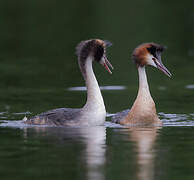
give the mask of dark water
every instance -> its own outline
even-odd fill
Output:
[[[1,179],[69,179],[90,179],[95,180],[116,179],[139,179],[143,180],[162,179],[194,179],[194,164],[192,160],[194,156],[194,80],[194,59],[194,2],[190,0],[184,2],[180,1],[151,0],[143,1],[93,1],[89,0],[81,1],[55,1],[51,0],[43,1],[35,0],[31,1],[21,0],[16,1],[2,0],[0,4],[0,116],[1,123],[0,134],[0,173]],[[30,116],[46,110],[61,107],[81,107],[86,101],[86,92],[70,88],[84,86],[84,82],[78,68],[75,52],[75,47],[78,42],[89,38],[98,38],[110,40],[114,45],[107,50],[109,59],[115,68],[113,74],[109,75],[97,63],[93,65],[100,85],[105,87],[102,91],[107,111],[113,113],[131,107],[136,96],[138,82],[136,69],[130,58],[132,50],[140,43],[153,41],[169,47],[163,55],[163,61],[174,76],[170,79],[156,69],[148,67],[147,72],[151,91],[164,126],[159,128],[126,128],[106,122],[105,126],[86,128],[68,128],[34,127],[21,126],[20,120],[25,116]],[[107,116],[107,121],[111,120]]]

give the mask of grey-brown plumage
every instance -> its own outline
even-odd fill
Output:
[[[129,114],[130,109],[125,109],[127,110],[124,110],[113,115],[111,119],[113,123],[118,123],[118,125],[120,121],[123,117],[127,116],[128,112]]]
[[[76,48],[76,54],[78,57],[78,61],[80,69],[84,78],[86,82],[87,92],[87,101],[83,108],[75,108],[77,109],[69,108],[61,108],[48,111],[35,116],[30,118],[25,121],[26,124],[41,125],[69,126],[84,125],[99,125],[103,124],[105,120],[106,112],[103,99],[99,88],[98,83],[93,72],[92,65],[92,61],[96,61],[101,64],[110,72],[111,72],[108,66],[112,67],[109,61],[107,60],[105,51],[107,46],[107,42],[99,39],[94,39],[90,40],[82,41]]]
[[[47,112],[44,112],[31,118],[24,123],[31,124],[48,125],[64,126],[73,125],[78,125],[79,123],[78,119],[81,112],[81,109],[65,108],[60,108],[52,110],[51,110]],[[74,120],[77,119],[76,121]]]

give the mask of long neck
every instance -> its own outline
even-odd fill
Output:
[[[138,96],[142,95],[151,96],[150,93],[148,84],[147,79],[145,68],[145,66],[141,67],[139,65],[138,69],[139,79],[139,87]]]
[[[87,101],[84,107],[84,108],[89,109],[96,109],[96,110],[100,108],[105,110],[105,108],[103,98],[97,81],[93,71],[92,65],[92,61],[93,61],[91,57],[88,57],[86,60],[84,67],[83,67],[85,71],[84,76],[86,82],[87,92]]]
[[[146,124],[159,123],[159,120],[157,115],[156,112],[155,104],[150,94],[149,88],[146,75],[145,67],[138,67],[139,79],[139,89],[137,97],[131,109],[126,117],[125,117],[123,122],[121,123],[124,124]]]

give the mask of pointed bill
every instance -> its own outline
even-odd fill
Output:
[[[109,73],[112,74],[111,70],[110,70],[110,68],[112,69],[114,69],[112,65],[109,61],[106,56],[103,56],[103,57],[100,63],[105,67],[105,68]],[[109,67],[111,67],[109,68]]]
[[[169,77],[173,76],[172,75],[168,69],[164,66],[161,60],[161,58],[162,57],[158,56],[158,59],[154,61],[158,69],[160,70]]]

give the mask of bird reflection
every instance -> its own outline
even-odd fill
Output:
[[[106,158],[105,160],[106,146],[106,128],[103,126],[95,126],[97,127],[93,127],[71,128],[61,128],[57,127],[57,128],[42,127],[24,128],[24,139],[27,140],[30,135],[35,135],[33,134],[40,136],[40,135],[47,139],[49,139],[49,142],[58,143],[71,143],[84,144],[85,148],[79,153],[80,160],[82,165],[86,168],[86,179],[91,180],[101,180],[105,179],[103,171],[105,164]]]
[[[156,127],[144,128],[138,127],[134,127],[130,129],[130,136],[131,140],[135,142],[135,150],[137,154],[136,158],[137,162],[137,171],[136,175],[138,180],[153,180],[154,178],[154,162],[155,156],[154,147],[157,136],[157,130],[161,128],[162,127]]]
[[[105,162],[105,153],[106,149],[105,145],[106,141],[106,131],[105,127],[101,126],[102,127],[88,128],[87,129],[85,133],[85,138],[87,146],[86,147],[86,151],[83,153],[85,154],[84,157],[86,157],[86,160],[88,168],[87,174],[88,180],[101,180],[105,179],[104,176],[104,174],[100,171],[103,169]]]

